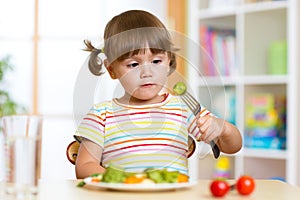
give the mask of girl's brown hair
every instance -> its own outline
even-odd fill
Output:
[[[131,10],[120,14],[111,19],[106,26],[104,34],[104,49],[98,49],[93,46],[90,41],[86,40],[84,42],[86,46],[85,50],[91,52],[89,60],[89,69],[93,74],[98,76],[104,73],[102,69],[103,62],[97,54],[106,52],[105,54],[109,63],[116,61],[121,61],[129,57],[145,51],[145,49],[150,49],[151,53],[156,54],[156,53],[167,52],[171,61],[170,64],[171,69],[170,74],[176,69],[176,58],[174,53],[175,49],[168,31],[162,22],[155,16],[145,11],[139,10]]]

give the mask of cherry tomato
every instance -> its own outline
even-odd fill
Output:
[[[229,191],[230,187],[228,183],[224,180],[215,180],[211,183],[210,187],[211,193],[214,195],[212,196],[218,197],[222,197]]]
[[[245,175],[244,175],[242,176],[238,179],[238,180],[236,184],[236,188],[239,193],[239,194],[244,195],[248,195],[254,191],[255,187],[255,182],[253,178],[249,176]]]

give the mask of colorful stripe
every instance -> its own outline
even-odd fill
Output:
[[[177,170],[183,173],[187,173],[187,162],[186,153],[188,148],[187,146],[188,130],[190,129],[192,135],[197,136],[199,132],[195,122],[195,118],[193,114],[179,97],[175,97],[167,94],[165,100],[161,103],[143,106],[139,106],[125,105],[121,104],[115,99],[97,104],[91,109],[78,128],[76,135],[87,138],[95,142],[103,148],[102,159],[102,163],[105,165],[111,164],[118,165],[129,171],[142,171],[149,167],[156,168],[166,168],[170,170]],[[201,116],[211,113],[204,108],[201,111]]]

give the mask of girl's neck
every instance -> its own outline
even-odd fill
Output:
[[[154,97],[150,99],[144,100],[136,98],[128,94],[125,94],[124,96],[116,100],[119,102],[119,103],[129,105],[146,105],[160,103],[164,101],[166,99],[167,95],[168,94],[164,94],[160,95],[159,94]]]

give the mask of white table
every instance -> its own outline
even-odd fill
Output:
[[[83,188],[76,187],[78,180],[68,180],[64,181],[40,181],[40,192],[38,196],[38,200],[85,200],[107,200],[122,199],[126,200],[130,199],[153,200],[185,200],[214,199],[211,194],[209,188],[211,181],[209,180],[201,180],[194,186],[187,189],[175,190],[160,192],[126,192],[107,190]],[[274,200],[287,200],[300,199],[300,188],[288,184],[277,180],[256,180],[256,187],[254,192],[249,196],[242,196],[237,193],[237,191],[231,191],[226,195],[227,199],[254,199],[265,200],[269,199]]]

